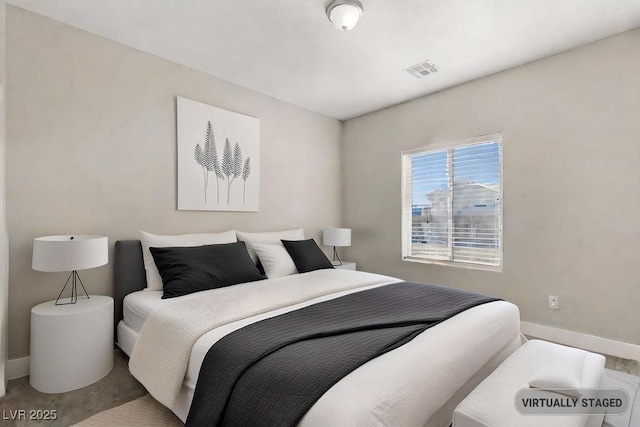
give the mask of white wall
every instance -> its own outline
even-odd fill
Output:
[[[347,121],[344,128],[343,169],[345,180],[345,225],[353,228],[353,243],[343,258],[357,262],[359,268],[415,280],[443,284],[498,296],[518,304],[524,321],[542,324],[635,344],[640,343],[640,190],[640,28],[407,103]],[[504,270],[500,273],[406,262],[401,261],[401,233],[400,154],[402,150],[484,135],[503,131],[504,175]],[[561,310],[552,310],[547,307],[547,295],[559,295]]]
[[[68,274],[37,273],[31,269],[32,240],[40,235],[89,233],[108,235],[111,245],[116,239],[136,238],[138,229],[159,233],[212,232],[234,228],[248,231],[271,230],[303,226],[308,237],[319,238],[322,227],[339,224],[341,217],[341,185],[340,152],[341,122],[274,99],[15,7],[7,8],[7,204],[7,218],[10,241],[10,263],[9,357],[13,359],[29,355],[30,308],[41,302],[55,298]],[[259,213],[176,211],[176,95],[260,119],[261,185]],[[112,294],[112,268],[108,266],[80,272],[90,294]]]

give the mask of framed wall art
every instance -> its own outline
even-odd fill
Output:
[[[259,119],[225,110],[198,102],[177,97],[178,210],[252,211],[257,212],[259,208],[260,153],[259,148]]]

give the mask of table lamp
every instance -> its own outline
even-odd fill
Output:
[[[36,271],[51,272],[72,271],[54,304],[59,305],[76,304],[78,295],[77,283],[81,286],[87,298],[90,298],[78,274],[77,270],[89,269],[108,264],[108,238],[104,236],[88,235],[56,235],[35,238],[33,246],[32,267]],[[71,280],[71,297],[69,302],[60,302],[60,298]]]
[[[323,230],[323,244],[329,246],[333,246],[333,260],[335,265],[343,265],[341,260],[340,260],[337,252],[336,247],[346,247],[351,245],[351,229],[346,228],[342,228],[328,227]],[[337,264],[335,262],[337,259]]]

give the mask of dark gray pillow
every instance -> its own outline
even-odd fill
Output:
[[[235,243],[207,245],[192,247],[175,247],[149,248],[163,282],[163,299],[176,297],[200,291],[224,287],[240,283],[266,279],[258,270],[248,254],[244,241]]]
[[[282,243],[294,262],[299,273],[307,272],[322,269],[332,269],[334,268],[332,264],[313,239],[309,239],[307,240],[281,240]]]

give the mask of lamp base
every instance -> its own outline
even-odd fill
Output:
[[[342,262],[339,257],[336,248],[336,246],[334,246],[333,255],[333,264],[336,265],[341,266],[342,264]]]
[[[65,283],[64,287],[59,294],[56,300],[55,305],[64,305],[75,304],[78,298],[78,294],[77,283],[79,282],[81,287],[84,292],[87,299],[90,299],[87,292],[76,270],[73,270]],[[71,297],[69,302],[60,302],[60,299],[70,280],[71,280]]]

